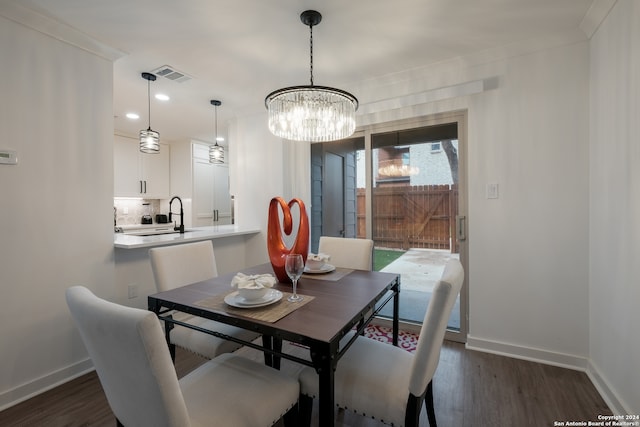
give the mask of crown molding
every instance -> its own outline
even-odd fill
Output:
[[[0,2],[0,16],[25,26],[43,34],[91,53],[113,62],[113,61],[126,55],[123,51],[108,46],[94,39],[70,26],[38,12],[23,6],[15,2]]]
[[[580,28],[590,40],[601,24],[608,15],[612,8],[616,4],[617,0],[594,0],[582,21],[580,24]]]

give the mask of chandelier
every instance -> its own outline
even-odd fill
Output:
[[[393,161],[386,161],[384,166],[379,167],[378,171],[378,175],[381,176],[392,178],[406,177],[419,174],[420,170],[417,166],[411,166],[407,164],[399,164]]]
[[[150,117],[151,113],[150,106],[150,82],[156,80],[156,76],[154,74],[143,72],[141,75],[143,79],[147,80],[148,84],[148,128],[145,130],[140,130],[139,135],[139,150],[144,153],[155,154],[160,153],[159,134],[157,131],[153,131],[150,126]]]
[[[319,12],[312,10],[307,10],[300,15],[301,22],[310,27],[310,85],[286,87],[270,93],[265,99],[265,104],[268,111],[268,122],[269,130],[276,136],[295,141],[324,142],[342,139],[351,136],[355,129],[355,112],[358,107],[358,99],[350,93],[339,89],[323,86],[315,86],[313,78],[313,26],[321,22],[322,16]]]
[[[218,144],[218,132],[217,111],[217,107],[221,105],[221,101],[217,100],[211,100],[210,102],[215,108],[215,144],[210,146],[209,147],[209,159],[210,163],[217,164],[224,164],[224,148]]]

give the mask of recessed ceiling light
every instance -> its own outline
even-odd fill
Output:
[[[161,101],[167,101],[171,98],[168,95],[159,93],[155,95],[155,98]]]
[[[139,119],[140,116],[138,114],[134,113],[127,113],[126,116],[128,119],[135,120]]]

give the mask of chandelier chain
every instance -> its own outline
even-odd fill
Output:
[[[314,10],[306,10],[299,16],[302,23],[309,26],[310,36],[309,40],[310,76],[310,85],[285,87],[272,92],[265,97],[265,105],[269,114],[269,130],[276,136],[286,139],[298,141],[319,142],[333,141],[346,138],[354,133],[356,121],[354,116],[358,106],[358,100],[351,94],[345,91],[330,87],[314,85],[313,68],[313,27],[322,21],[322,15]]]
[[[309,25],[310,29],[310,85],[312,86],[314,85],[313,72],[313,25],[311,24]]]

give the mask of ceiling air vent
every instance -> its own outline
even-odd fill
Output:
[[[191,77],[184,73],[179,71],[172,67],[168,65],[163,66],[158,68],[152,71],[152,73],[158,76],[166,78],[173,81],[181,83],[186,81],[191,80]]]

